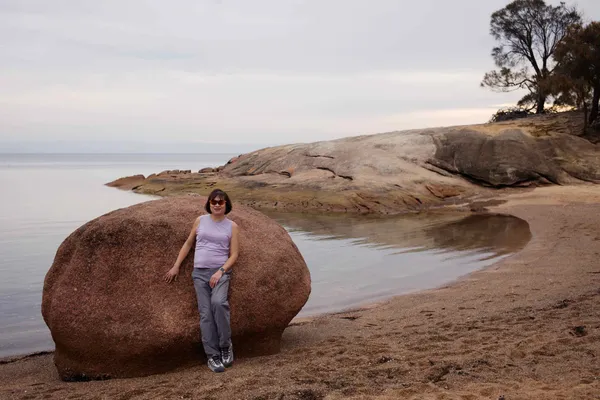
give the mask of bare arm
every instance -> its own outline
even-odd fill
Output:
[[[196,237],[196,232],[198,227],[200,223],[200,216],[194,222],[193,226],[188,237],[183,245],[173,266],[164,276],[164,280],[169,283],[177,278],[181,264],[188,254],[190,250],[194,244]]]
[[[230,270],[236,261],[238,257],[239,253],[239,227],[233,221],[232,228],[232,236],[230,242],[230,248],[229,257],[225,263],[222,267],[226,272]],[[222,270],[218,270],[211,278],[209,282],[210,287],[212,288],[216,285],[223,274]]]

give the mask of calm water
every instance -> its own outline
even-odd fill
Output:
[[[492,264],[501,258],[522,249],[532,237],[527,222],[514,217],[491,215],[463,216],[455,213],[418,215],[409,215],[390,217],[330,215],[324,216],[265,212],[286,227],[309,265],[313,281],[311,297],[301,312],[300,316],[330,312],[374,302],[396,295],[440,286],[468,273]]]
[[[234,154],[114,155],[0,155],[0,186],[4,187],[0,215],[0,357],[52,349],[53,343],[41,316],[41,297],[44,277],[60,244],[71,232],[84,223],[109,211],[152,199],[148,197],[106,187],[102,185],[119,177],[141,173],[146,175],[168,169],[197,169],[224,164]],[[438,286],[476,269],[486,266],[523,247],[531,237],[527,224],[517,218],[499,217],[464,218],[456,215],[418,216],[385,218],[337,216],[313,216],[275,213],[269,214],[287,228],[310,268],[313,281],[311,297],[300,316],[339,310],[398,294]]]
[[[78,155],[16,155],[0,154],[0,185],[3,189],[0,213],[0,357],[54,348],[49,332],[41,316],[41,299],[44,276],[52,263],[57,247],[69,234],[84,223],[109,211],[153,199],[152,198],[103,186],[108,182],[120,177],[141,173],[146,175],[167,169],[188,169],[197,170],[204,167],[222,165],[233,156],[229,154],[177,155],[98,155],[94,154]]]

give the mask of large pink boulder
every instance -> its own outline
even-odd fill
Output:
[[[73,380],[139,376],[165,371],[191,362],[202,363],[202,356],[197,305],[191,275],[193,264],[193,249],[183,263],[178,281],[170,284],[163,282],[163,276],[173,264],[197,216],[205,213],[203,208],[206,198],[197,195],[151,201],[111,212],[87,223],[71,234],[59,247],[53,264],[46,276],[43,293],[42,312],[56,345],[55,362],[62,380]],[[230,287],[231,322],[234,348],[237,355],[265,355],[279,351],[281,333],[309,298],[311,284],[309,271],[302,256],[284,228],[259,212],[234,204],[234,211],[228,216],[240,226],[240,255],[234,267]]]

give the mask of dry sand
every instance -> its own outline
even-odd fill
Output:
[[[233,368],[222,374],[211,373],[203,364],[166,374],[141,378],[66,384],[58,380],[50,354],[25,358],[0,365],[0,399],[287,399],[517,399],[600,399],[600,186],[573,187],[547,187],[508,196],[509,201],[491,210],[517,216],[529,222],[534,237],[524,250],[489,267],[441,288],[397,297],[383,304],[357,311],[328,315],[294,323],[285,331],[281,354],[238,360]]]

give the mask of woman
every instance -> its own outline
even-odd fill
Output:
[[[166,274],[164,278],[167,282],[173,281],[178,275],[181,264],[195,242],[194,265],[192,276],[197,297],[203,346],[208,359],[208,367],[214,372],[222,372],[233,364],[233,352],[231,340],[230,315],[228,296],[231,269],[238,257],[239,249],[239,229],[236,223],[230,220],[226,216],[232,209],[232,204],[227,194],[219,189],[215,189],[209,196],[204,208],[208,214],[198,217],[195,221],[188,237],[181,249],[174,265]]]

